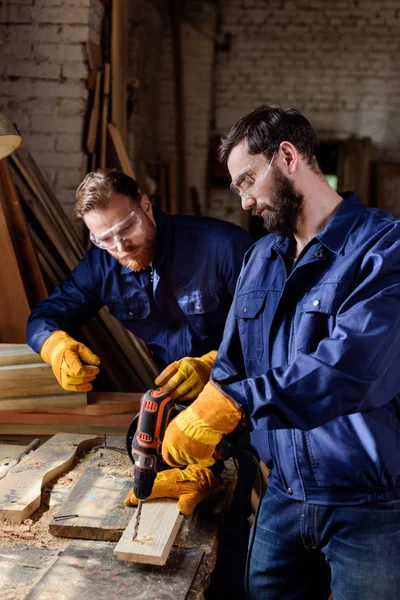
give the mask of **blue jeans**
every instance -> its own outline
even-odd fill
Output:
[[[328,600],[331,589],[335,600],[400,600],[400,500],[348,506],[334,506],[307,504],[294,500],[278,491],[270,485],[262,502],[254,540],[249,576],[249,600]]]

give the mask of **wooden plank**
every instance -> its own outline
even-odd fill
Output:
[[[86,425],[90,425],[107,426],[107,425],[128,427],[132,421],[136,413],[131,413],[112,415],[98,416],[75,414],[62,414],[32,413],[25,413],[10,411],[0,411],[0,423],[4,424],[51,425],[69,425],[73,426]]]
[[[179,512],[176,500],[166,499],[147,501],[143,505],[137,538],[132,542],[133,531],[135,526],[135,516],[133,516],[117,545],[114,552],[118,559],[131,562],[135,562],[158,565],[165,565],[170,551],[183,519],[183,517]]]
[[[36,363],[44,364],[39,354],[34,351],[26,344],[4,344],[0,343],[0,366],[27,364],[38,364]]]
[[[18,260],[12,243],[8,228],[4,211],[4,206],[5,200],[0,201],[0,254],[1,258],[0,275],[0,341],[12,343],[21,343],[25,341],[26,337],[26,325],[30,312],[30,308],[23,280],[20,273]],[[0,194],[2,194],[2,189],[0,189]]]
[[[73,541],[25,598],[25,600],[72,600],[91,598],[98,600],[126,600],[130,596],[139,599],[174,600],[185,600],[202,559],[204,551],[198,548],[188,549],[173,548],[167,567],[161,570],[155,567],[119,562],[111,552],[113,545],[107,542],[81,541]]]
[[[49,532],[56,536],[109,541],[118,541],[129,522],[132,516],[132,509],[124,506],[124,500],[133,484],[133,466],[127,453],[122,454],[112,450],[103,449],[98,452],[73,488],[49,526]],[[125,449],[125,442],[121,445]]]
[[[89,66],[91,70],[98,70],[102,68],[103,61],[102,58],[102,48],[90,39],[86,41],[86,47],[88,59]]]
[[[126,144],[127,136],[127,93],[128,71],[128,23],[129,21],[128,0],[113,0],[111,10],[112,10],[111,27],[111,64],[112,86],[111,94],[112,106],[112,119],[120,133],[123,143]]]
[[[126,435],[127,429],[127,425],[88,425],[76,424],[72,425],[60,424],[34,424],[9,423],[0,425],[0,435],[39,436],[50,436],[60,432],[67,433],[93,434],[98,436],[111,435],[116,435],[120,436]]]
[[[108,132],[110,137],[111,145],[117,158],[118,164],[115,166],[126,174],[136,180],[136,176],[134,172],[131,164],[122,138],[121,133],[117,126],[113,123],[108,123]]]
[[[96,151],[96,147],[98,135],[100,114],[101,102],[101,89],[102,75],[101,70],[97,72],[95,87],[94,98],[92,109],[90,114],[89,123],[88,134],[86,144],[88,153],[92,154]]]
[[[75,434],[67,434],[58,433],[45,443],[41,447],[22,459],[20,463],[12,469],[4,479],[0,481],[0,517],[19,524],[29,517],[39,508],[41,499],[41,489],[46,483],[71,466],[77,453],[85,449],[97,445],[100,441],[98,437]]]
[[[61,388],[54,375],[51,365],[42,364],[29,364],[5,366],[0,366],[0,399],[6,399],[20,397],[20,398],[34,396],[57,395],[69,393]]]
[[[19,397],[8,399],[0,399],[0,413],[3,411],[12,411],[14,415],[15,411],[34,412],[53,412],[65,412],[66,409],[71,410],[76,409],[78,412],[73,414],[85,414],[85,412],[79,413],[79,409],[83,411],[87,408],[87,393],[64,393],[45,396],[39,396]]]
[[[88,404],[74,406],[70,404],[56,407],[52,406],[47,407],[43,405],[36,409],[24,409],[20,412],[39,413],[65,414],[100,416],[121,414],[128,413],[134,413],[139,410],[141,393],[107,392],[89,392],[87,395]],[[63,396],[62,400],[67,401],[69,397]],[[10,410],[17,410],[14,406]],[[73,396],[79,396],[79,394],[73,394]]]
[[[0,177],[3,186],[5,199],[7,205],[6,216],[8,224],[13,240],[13,244],[18,258],[20,270],[31,308],[35,306],[37,302],[47,296],[47,291],[40,268],[38,260],[30,234],[28,226],[8,165],[7,159],[0,160]]]
[[[101,121],[101,137],[100,168],[106,168],[107,146],[107,129],[109,108],[110,88],[110,71],[111,67],[110,63],[105,63],[104,67],[103,98]]]

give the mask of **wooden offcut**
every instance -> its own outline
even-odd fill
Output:
[[[8,344],[0,343],[0,366],[4,366],[28,364],[44,364],[39,354],[34,351],[26,344]]]
[[[45,484],[70,467],[77,453],[86,448],[92,447],[100,443],[100,438],[92,436],[75,434],[66,434],[58,433],[36,450],[23,458],[19,464],[10,471],[5,478],[0,481],[0,517],[15,523],[20,524],[29,517],[39,508],[41,499],[41,490]]]
[[[179,512],[176,500],[166,499],[146,501],[143,505],[137,537],[133,542],[132,538],[136,520],[134,515],[113,552],[119,560],[157,565],[165,565],[168,556],[183,519],[183,517]]]
[[[41,364],[29,364],[0,366],[0,400],[21,397],[55,395],[59,395],[68,393],[60,386],[55,377],[51,366],[43,363]]]
[[[90,392],[87,394],[78,394],[76,393],[61,397],[59,401],[63,400],[63,404],[58,406],[52,405],[45,406],[46,398],[40,398],[42,405],[34,409],[29,407],[22,412],[36,413],[81,415],[94,416],[99,416],[114,415],[128,413],[134,413],[139,410],[141,393],[103,392]],[[87,402],[82,402],[78,405],[73,405],[73,403],[66,404],[69,397],[72,401],[81,396],[87,397]],[[7,409],[10,410],[17,410],[16,406]]]

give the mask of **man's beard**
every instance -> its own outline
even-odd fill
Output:
[[[116,252],[110,251],[111,255],[118,260],[119,263],[135,272],[139,272],[148,268],[152,262],[155,256],[157,247],[157,231],[155,226],[150,219],[146,216],[143,218],[147,219],[145,240],[139,247],[132,244],[127,245],[122,252]],[[133,255],[129,256],[131,252]]]
[[[251,213],[256,216],[256,212],[265,208],[268,210],[261,216],[264,222],[264,227],[268,233],[274,234],[283,237],[290,237],[297,231],[298,219],[304,198],[303,194],[297,191],[291,181],[282,173],[278,167],[274,167],[274,188],[270,196],[270,202],[258,204]]]

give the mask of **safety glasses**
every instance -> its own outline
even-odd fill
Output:
[[[123,242],[135,236],[139,229],[142,223],[141,216],[134,211],[132,211],[127,217],[115,225],[107,229],[96,237],[91,231],[90,234],[90,239],[94,245],[102,249],[111,250],[117,247],[118,242]]]
[[[253,159],[243,170],[240,174],[230,185],[230,190],[242,199],[248,199],[250,192],[254,192],[261,184],[267,176],[272,165],[276,153],[274,153],[265,170],[258,177],[254,173],[254,167],[264,155],[266,151],[264,151]]]

